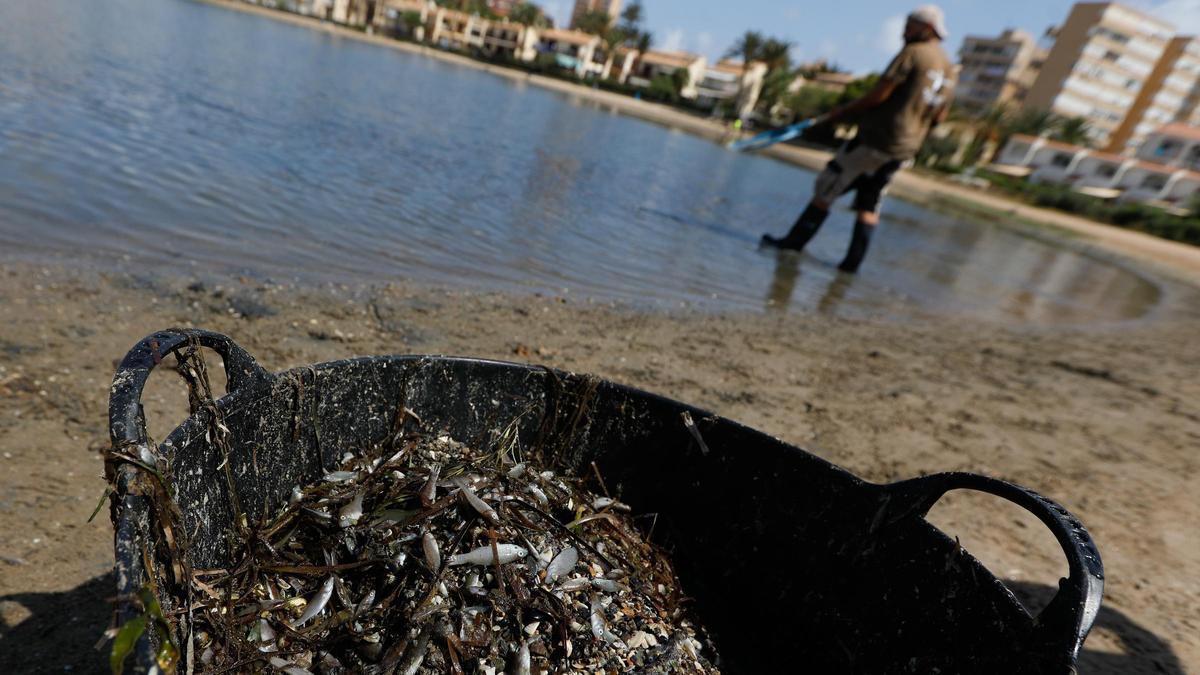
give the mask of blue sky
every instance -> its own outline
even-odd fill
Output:
[[[655,35],[656,48],[681,49],[718,57],[746,30],[756,30],[795,42],[793,58],[804,61],[825,57],[856,73],[882,69],[901,44],[900,34],[905,13],[928,0],[897,1],[893,0],[643,0],[648,26]],[[997,34],[1007,27],[1023,28],[1039,37],[1047,27],[1064,21],[1073,3],[1067,0],[941,0],[951,35],[949,47],[956,51],[965,34]],[[1200,33],[1200,0],[1125,0],[1125,4],[1146,10],[1179,26],[1181,32]],[[572,0],[547,0],[541,4],[559,21],[568,19]]]

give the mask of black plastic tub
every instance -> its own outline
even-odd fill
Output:
[[[270,375],[227,336],[197,330],[156,332],[133,348],[118,369],[111,392],[110,417],[113,452],[106,466],[114,488],[112,511],[121,623],[140,612],[132,598],[151,580],[167,613],[179,608],[167,548],[187,544],[187,556],[196,568],[220,567],[227,557],[225,534],[231,521],[230,485],[251,520],[286,501],[294,486],[314,482],[343,452],[386,440],[401,406],[418,414],[424,424],[481,448],[497,441],[499,430],[514,423],[525,447],[539,448],[566,470],[583,470],[595,461],[610,487],[639,512],[659,514],[653,536],[668,548],[700,618],[714,637],[725,673],[1065,673],[1071,670],[1101,604],[1104,574],[1100,557],[1083,525],[1061,506],[1025,488],[982,476],[960,473],[933,475],[887,485],[871,484],[809,453],[739,424],[668,399],[612,383],[548,369],[482,360],[425,356],[385,356],[339,361]],[[1069,561],[1069,574],[1048,606],[1033,618],[998,579],[923,517],[947,490],[980,490],[1009,500],[1035,514],[1055,535]],[[209,429],[215,407],[194,399],[195,412],[156,448],[149,445],[140,399],[149,372],[170,353],[202,346],[217,351],[225,362],[229,393],[214,404],[227,427],[231,482]],[[121,457],[138,457],[169,467],[183,536],[167,527],[147,491],[155,489],[151,472]],[[154,635],[147,631],[125,672],[145,672],[154,664]],[[685,411],[696,421],[702,444],[681,419]],[[176,630],[186,655],[187,630]]]

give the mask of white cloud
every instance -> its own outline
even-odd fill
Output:
[[[671,29],[666,32],[665,37],[658,48],[664,51],[680,51],[683,49],[685,34],[682,29]]]
[[[906,21],[906,15],[898,15],[887,18],[880,31],[876,45],[878,50],[890,56],[900,51],[904,46],[904,32]]]

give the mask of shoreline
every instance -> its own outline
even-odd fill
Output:
[[[1010,198],[920,175],[912,171],[902,171],[893,182],[891,193],[895,197],[926,207],[937,208],[938,202],[948,200],[965,202],[1012,217],[1003,225],[1020,228],[1039,226],[1062,230],[1087,238],[1089,242],[1109,253],[1138,260],[1175,279],[1200,287],[1200,248],[1105,224],[1069,214],[1024,204]],[[619,113],[688,133],[717,143],[728,137],[728,130],[723,124],[662,105],[575,83],[482,62],[467,56],[360,31],[314,18],[248,4],[235,0],[193,0],[205,4],[264,17],[470,68],[510,80],[523,82],[608,107]],[[820,171],[832,156],[831,152],[790,145],[775,145],[759,154],[812,171]]]

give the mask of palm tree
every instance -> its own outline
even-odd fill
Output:
[[[611,73],[611,68],[614,61],[616,48],[625,42],[627,37],[622,29],[613,26],[610,15],[602,11],[593,11],[580,16],[575,26],[582,31],[599,37],[604,47],[606,59],[604,72]]]
[[[611,18],[606,12],[600,11],[590,11],[581,15],[576,22],[575,26],[578,30],[601,37],[612,30],[612,23]]]
[[[1065,118],[1060,121],[1054,134],[1055,139],[1073,145],[1086,146],[1090,144],[1091,140],[1090,136],[1091,126],[1088,120],[1082,117]]]
[[[640,0],[634,0],[621,12],[621,28],[629,35],[633,35],[641,32],[641,25],[644,18],[643,14],[644,10]]]
[[[521,2],[512,9],[508,17],[513,21],[527,26],[541,28],[547,26],[548,23],[541,7],[529,2]]]
[[[1039,136],[1051,132],[1057,124],[1057,115],[1049,111],[1037,109],[1026,109],[1011,119],[1007,126],[1006,131],[1010,134],[1024,134],[1034,136]]]
[[[790,49],[794,46],[791,42],[774,38],[768,38],[762,45],[758,52],[756,60],[764,62],[770,71],[789,68],[791,64],[790,55]],[[744,63],[749,64],[750,59]]]
[[[726,58],[736,57],[740,57],[743,62],[747,64],[759,58],[765,45],[766,41],[762,34],[756,31],[746,31],[725,54]]]

